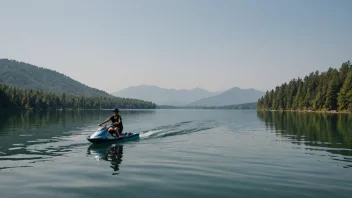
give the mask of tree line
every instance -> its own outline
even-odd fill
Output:
[[[0,108],[15,109],[37,109],[41,110],[52,109],[109,109],[117,107],[121,108],[130,109],[156,109],[156,104],[149,102],[141,100],[126,98],[120,98],[112,96],[105,97],[103,96],[97,96],[87,97],[68,94],[63,93],[59,94],[30,89],[23,89],[14,87],[10,87],[4,84],[0,84]]]
[[[233,105],[217,106],[181,106],[163,105],[159,105],[158,104],[157,109],[218,109],[235,110],[243,110],[256,109],[256,107],[257,103],[255,102],[251,103],[249,103]]]
[[[264,110],[301,110],[324,111],[329,111],[352,112],[352,66],[350,61],[346,61],[339,69],[330,68],[325,72],[319,73],[319,71],[313,72],[301,79],[301,78],[291,80],[289,83],[284,83],[280,86],[278,86],[270,91],[267,91],[265,95],[258,100],[257,109]]]

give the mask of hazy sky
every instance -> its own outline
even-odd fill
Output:
[[[264,91],[298,76],[302,77],[315,70],[323,71],[330,67],[339,67],[342,62],[352,59],[352,0],[245,0],[241,1],[231,0],[147,0],[110,1],[66,0],[55,1],[45,0],[0,0],[0,58],[9,58],[56,70],[90,86],[111,92],[130,86],[143,84],[156,85],[167,88],[186,89],[198,87],[213,91],[223,90],[236,86],[243,88],[255,88]]]

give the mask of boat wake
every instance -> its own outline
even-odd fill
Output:
[[[190,121],[180,122],[175,124],[162,126],[146,131],[145,131],[139,135],[141,139],[152,138],[158,138],[171,136],[187,134],[197,132],[203,131],[217,127],[215,121],[211,120],[204,120],[202,121]]]

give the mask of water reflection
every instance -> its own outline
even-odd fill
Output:
[[[287,138],[294,144],[302,144],[308,146],[307,150],[323,150],[333,154],[345,156],[342,158],[333,160],[341,160],[347,162],[352,162],[352,158],[346,156],[351,156],[352,156],[352,115],[348,114],[337,114],[315,113],[280,112],[268,112],[258,111],[257,115],[259,119],[265,122],[267,129]]]
[[[111,115],[111,111],[22,111],[16,111],[0,110],[0,168],[15,167],[26,167],[29,162],[32,166],[35,162],[52,160],[53,157],[61,156],[74,151],[80,146],[89,144],[85,137],[94,132],[96,128],[96,124],[107,118]],[[140,111],[134,110],[122,110],[121,113],[124,117],[126,123],[126,128],[128,128],[128,123],[136,117],[143,119],[155,114],[155,110],[144,110]]]
[[[111,165],[109,166],[113,169],[114,173],[111,175],[115,175],[119,174],[119,166],[122,162],[123,150],[123,145],[97,145],[93,144],[88,147],[87,154],[91,156],[92,154],[95,158],[95,159],[99,161],[102,160],[110,162]]]
[[[42,128],[50,126],[57,123],[60,127],[64,128],[68,126],[72,123],[76,123],[77,122],[83,124],[89,123],[90,121],[94,123],[103,119],[103,120],[112,115],[111,111],[97,111],[93,110],[81,111],[21,111],[13,111],[0,109],[0,136],[6,135],[14,131],[23,130],[30,128]],[[152,114],[155,114],[155,110],[122,110],[120,114],[128,121],[130,117],[134,118],[139,116],[143,118],[148,117]]]

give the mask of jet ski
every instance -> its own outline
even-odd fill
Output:
[[[112,142],[116,142],[128,140],[135,139],[139,138],[139,133],[127,132],[129,133],[122,133],[122,137],[120,137],[112,136],[108,131],[108,127],[104,126],[106,127],[100,127],[91,135],[87,137],[87,140],[92,143],[96,144],[103,143]]]

